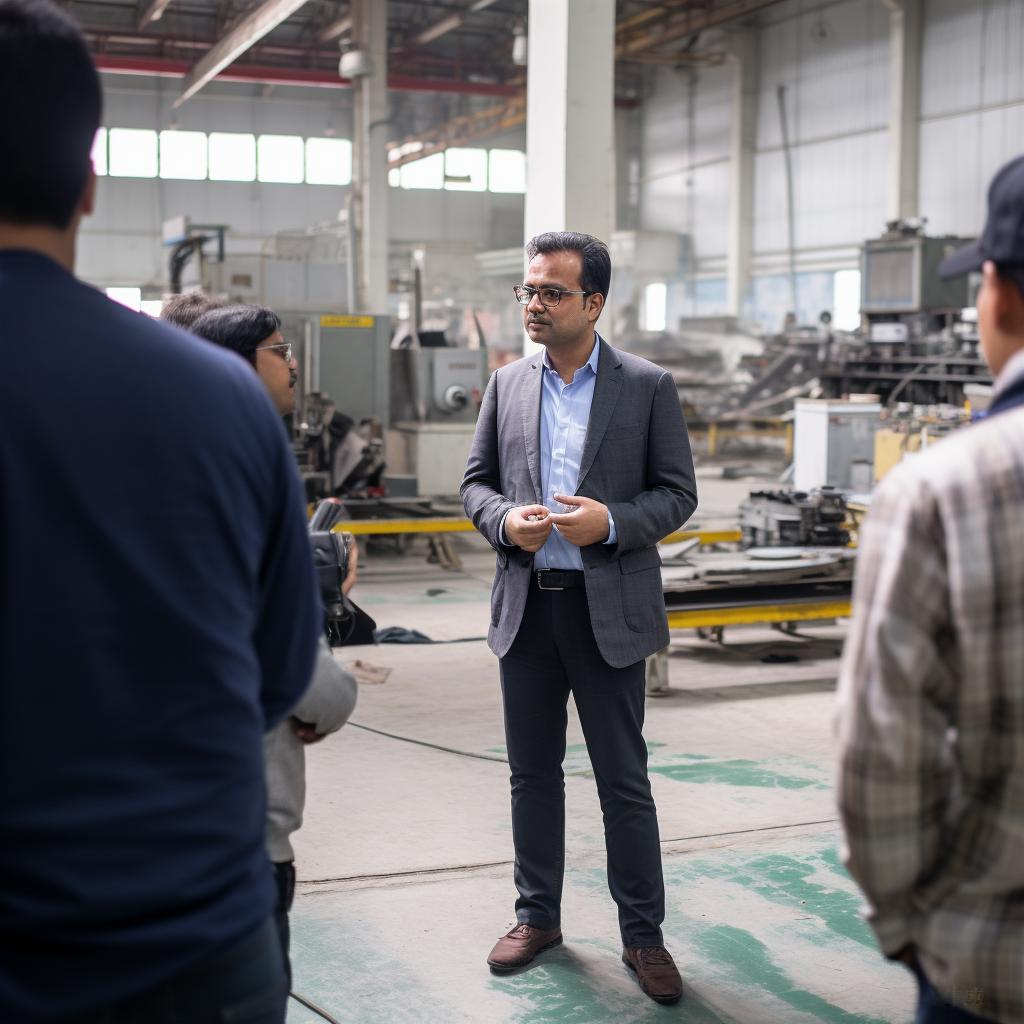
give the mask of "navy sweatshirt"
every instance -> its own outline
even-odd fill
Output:
[[[117,305],[38,253],[0,250],[0,1022],[21,1024],[83,1013],[144,991],[214,954],[257,926],[273,908],[273,886],[264,846],[265,806],[261,738],[298,700],[310,680],[321,616],[309,550],[298,476],[281,422],[256,374],[240,357]]]

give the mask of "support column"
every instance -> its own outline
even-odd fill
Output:
[[[387,4],[373,0],[352,0],[352,41],[354,46],[369,56],[371,73],[353,79],[353,168],[354,210],[357,233],[354,311],[380,315],[388,312],[388,195],[386,146],[389,114],[387,83]]]
[[[922,29],[921,0],[883,0],[890,13],[890,70],[889,175],[887,210],[889,219],[919,217],[919,154]]]
[[[615,0],[530,0],[528,38],[527,146],[527,189],[525,203],[525,239],[547,230],[577,230],[597,236],[610,245],[615,223],[614,63]],[[611,331],[611,310],[603,312],[599,325],[604,331]],[[536,348],[526,339],[527,350]]]
[[[754,166],[756,137],[757,95],[756,47],[752,33],[748,29],[735,37],[729,57],[733,68],[731,135],[729,241],[727,261],[727,300],[730,314],[739,317],[750,288],[752,271],[754,202]]]

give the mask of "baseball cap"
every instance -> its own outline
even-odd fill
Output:
[[[988,218],[981,236],[977,241],[959,249],[942,262],[938,269],[939,277],[949,278],[980,270],[987,259],[998,264],[1024,264],[1024,155],[1006,164],[994,177],[988,190]]]

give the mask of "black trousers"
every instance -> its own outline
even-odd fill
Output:
[[[292,983],[292,973],[290,961],[290,932],[289,913],[292,907],[295,893],[296,877],[294,861],[273,862],[273,866],[277,895],[274,913],[274,920],[282,952],[289,991]]]
[[[657,816],[647,774],[647,749],[642,735],[645,695],[643,661],[621,669],[612,668],[601,657],[592,632],[585,590],[581,588],[550,592],[531,587],[523,619],[514,644],[500,663],[507,747],[511,771],[517,921],[545,929],[559,926],[564,864],[564,779],[562,764],[565,755],[568,695],[572,691],[583,730],[603,810],[609,889],[617,905],[623,945],[630,947],[661,945],[664,914],[664,888]]]
[[[78,1018],[66,1024],[249,1024],[281,1024],[285,1021],[288,995],[278,936],[272,919],[268,918],[260,927],[226,949],[148,992],[94,1014]]]

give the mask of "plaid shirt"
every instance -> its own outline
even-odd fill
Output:
[[[869,920],[887,956],[912,945],[927,976],[946,998],[984,1017],[1004,1022],[1024,1022],[1024,409],[1012,409],[954,435],[894,469],[874,493],[858,556],[853,618],[843,660],[839,688],[839,804],[846,836],[846,864],[870,901]]]

